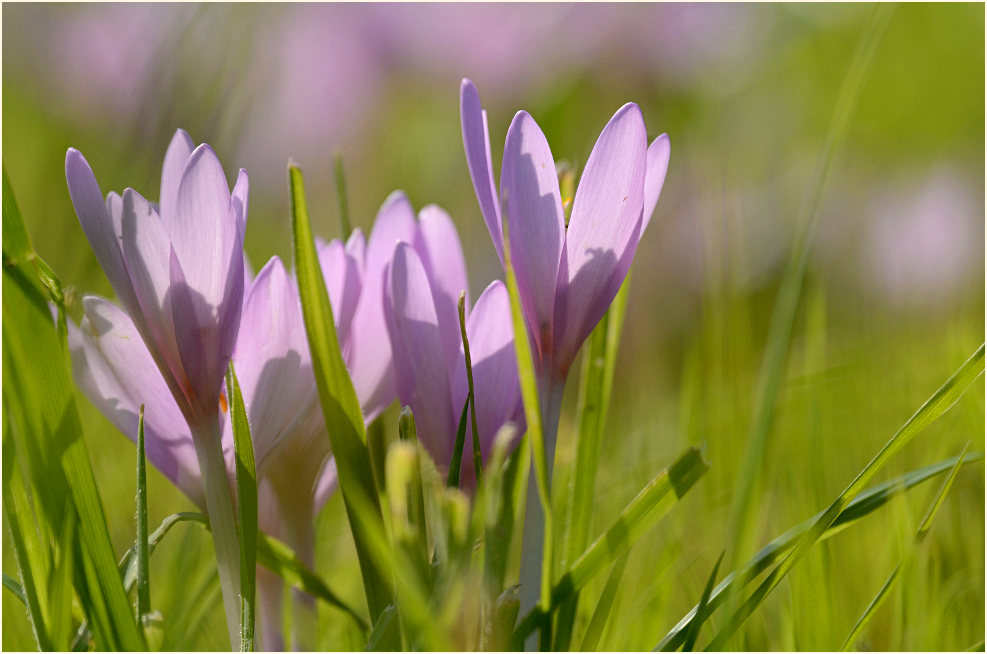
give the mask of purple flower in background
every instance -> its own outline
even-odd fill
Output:
[[[416,224],[413,211],[404,195],[392,196],[392,205],[410,236],[396,245],[384,278],[384,312],[391,343],[399,400],[413,410],[420,439],[441,467],[449,465],[459,419],[469,393],[457,306],[460,292],[468,290],[466,268],[458,235],[449,216],[437,206],[424,207]],[[465,321],[470,345],[481,455],[488,456],[496,433],[507,421],[524,423],[507,292],[502,282],[495,281],[483,292]],[[463,455],[463,471],[467,487],[474,474],[471,457]],[[472,439],[472,428],[467,426],[467,445]]]

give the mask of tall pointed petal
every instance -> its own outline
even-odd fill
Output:
[[[402,404],[409,405],[414,413],[419,437],[441,466],[448,463],[452,450],[455,428],[451,410],[452,403],[447,370],[440,354],[442,350],[441,336],[429,282],[423,265],[414,249],[408,243],[399,243],[395,249],[392,263],[388,269],[385,290],[384,314],[391,340],[398,396]]]
[[[396,392],[391,361],[391,347],[387,329],[383,320],[383,274],[398,241],[413,242],[416,229],[414,212],[406,196],[400,192],[394,192],[387,199],[378,213],[366,247],[366,263],[362,292],[353,320],[353,331],[349,339],[353,346],[350,373],[367,422],[371,421],[394,400]]]
[[[559,273],[559,294],[556,306],[556,368],[567,368],[580,345],[608,308],[626,273],[626,268],[621,269],[629,248],[635,248],[640,235],[647,153],[646,131],[640,109],[634,103],[628,103],[617,112],[605,127],[591,153],[576,192],[567,234],[565,251]]]
[[[335,239],[328,243],[318,244],[317,248],[320,265],[327,288],[337,331],[337,336],[342,349],[348,349],[353,317],[360,297],[361,283],[356,261],[348,255],[341,241]]]
[[[511,252],[526,319],[540,349],[547,349],[552,329],[556,287],[565,236],[565,225],[557,174],[553,157],[545,136],[533,118],[522,110],[515,117],[510,126],[505,147],[501,181],[501,195],[506,197]]]
[[[493,173],[486,113],[482,108],[479,96],[474,84],[468,79],[463,79],[461,85],[461,97],[460,101],[462,136],[469,170],[479,204],[499,258],[503,261],[503,233],[501,213]]]
[[[239,169],[238,176],[231,197],[231,204],[236,220],[236,225],[242,238],[245,235],[246,222],[248,213],[249,183],[248,175],[246,169]]]
[[[500,427],[507,422],[518,418],[521,398],[516,357],[514,347],[509,297],[504,283],[498,280],[491,283],[477,301],[467,322],[467,331],[469,340],[476,401],[477,422],[484,459],[490,454],[493,440]],[[459,358],[457,365],[452,408],[459,411],[469,395],[464,356]],[[469,424],[467,434],[471,437],[472,428]],[[464,463],[470,457],[464,454]],[[471,441],[467,439],[467,449]]]
[[[430,281],[443,347],[442,352],[450,378],[454,371],[461,341],[458,313],[458,299],[461,292],[466,291],[466,306],[469,307],[469,287],[464,256],[455,226],[448,214],[438,206],[430,205],[422,209],[419,215],[418,231],[414,245]]]
[[[355,228],[346,242],[345,248],[347,255],[351,257],[354,261],[362,284],[366,265],[366,239],[361,229]]]
[[[69,340],[74,378],[86,395],[115,426],[132,440],[136,439],[140,404],[145,404],[145,447],[148,460],[199,506],[204,506],[198,464],[189,429],[160,372],[131,320],[124,312],[102,298],[88,296],[83,299],[85,315],[80,329],[69,323]]]
[[[65,170],[67,183],[73,206],[83,229],[95,255],[121,302],[129,308],[135,306],[135,296],[126,268],[120,248],[119,239],[120,233],[115,227],[108,206],[111,202],[109,198],[104,202],[99,186],[88,163],[80,152],[72,147],[66,153]]]
[[[649,223],[660,195],[666,175],[670,153],[670,143],[667,134],[662,134],[653,141],[647,150],[647,165],[645,179],[643,218],[641,233],[643,235]]]
[[[194,148],[194,143],[188,134],[182,129],[178,129],[172,139],[166,153],[162,170],[159,204],[160,214],[166,226],[170,225],[177,209],[178,191],[183,172]]]

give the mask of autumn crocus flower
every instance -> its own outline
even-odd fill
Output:
[[[418,436],[440,467],[448,467],[453,451],[458,423],[469,393],[457,306],[460,293],[468,290],[465,262],[456,229],[448,215],[436,206],[424,207],[416,224],[410,204],[401,196],[399,204],[412,237],[398,243],[384,277],[384,312],[392,348],[398,396],[403,404],[410,406],[415,416]],[[508,421],[523,422],[523,417],[507,291],[502,282],[496,281],[489,285],[466,318],[466,330],[470,346],[481,456],[489,455],[496,432]],[[465,485],[471,484],[475,474],[468,449],[464,450],[462,471]],[[467,422],[467,449],[472,441],[472,426]]]
[[[247,208],[248,182],[246,172],[241,170],[231,195],[220,160],[208,145],[194,146],[188,135],[179,129],[172,140],[164,160],[159,204],[155,206],[131,188],[103,197],[89,164],[77,150],[70,148],[66,156],[66,177],[74,208],[94,252],[119,299],[150,354],[189,427],[202,478],[205,500],[210,518],[231,639],[235,643],[239,620],[239,552],[231,498],[224,467],[218,410],[223,381],[237,335],[243,299],[244,274],[242,248]]]

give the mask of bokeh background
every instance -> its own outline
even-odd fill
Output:
[[[649,650],[697,599],[728,534],[731,497],[745,443],[767,328],[799,211],[855,46],[874,9],[873,5],[486,4],[6,5],[2,9],[3,162],[37,249],[59,275],[76,313],[82,293],[111,293],[73,212],[62,173],[66,147],[83,151],[105,192],[130,187],[157,198],[162,155],[176,127],[214,146],[229,173],[242,166],[251,173],[251,197],[246,248],[256,270],[273,254],[291,260],[286,165],[290,157],[304,168],[316,230],[327,239],[338,235],[331,155],[343,153],[353,223],[367,230],[388,192],[403,188],[417,207],[434,202],[449,210],[462,236],[474,296],[501,272],[474,197],[462,148],[458,112],[459,80],[473,78],[488,112],[495,170],[513,112],[526,108],[544,129],[557,159],[583,164],[605,122],[624,101],[640,104],[650,136],[668,132],[673,153],[661,201],[634,263],[629,309],[597,491],[599,528],[688,443],[703,443],[713,468],[682,506],[636,549],[601,647]],[[897,7],[831,172],[763,473],[756,492],[759,544],[825,507],[914,410],[984,341],[984,5],[906,5]],[[746,626],[737,646],[759,649],[837,648],[904,551],[934,491],[934,483],[909,493],[860,525],[816,548]],[[984,638],[984,470],[982,462],[963,469],[928,539],[859,644],[876,649],[965,649]],[[152,601],[163,617],[163,649],[216,648],[225,638],[211,546],[197,527],[179,528],[152,557]],[[79,395],[89,444],[118,553],[133,541],[134,448]],[[979,380],[956,408],[890,463],[888,477],[984,445],[984,384]],[[319,572],[358,603],[358,575],[340,500],[334,497],[319,518]],[[32,646],[23,608],[4,590],[2,646],[17,649]],[[151,523],[192,505],[155,472],[150,481]],[[337,614],[322,608],[321,646],[334,650],[358,645]],[[563,414],[559,458],[571,457],[573,396]],[[3,571],[14,575],[13,555],[4,547]]]

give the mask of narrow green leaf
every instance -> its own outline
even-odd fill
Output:
[[[345,180],[342,154],[339,150],[333,153],[333,163],[335,183],[337,195],[337,205],[340,233],[340,238],[345,242],[353,231],[349,214],[348,198]]]
[[[475,476],[477,487],[482,483],[482,455],[479,437],[475,407],[476,403],[470,350],[466,328],[465,307],[466,293],[464,289],[460,294],[458,302],[458,311],[461,333],[461,339],[463,344],[468,385],[468,394],[470,405],[470,412],[472,432],[473,459]]]
[[[234,443],[236,483],[238,540],[240,544],[241,609],[240,616],[240,651],[254,651],[256,571],[258,520],[257,480],[251,434],[245,407],[232,360],[226,374],[226,390]]]
[[[624,573],[629,556],[629,552],[623,552],[614,563],[607,581],[596,607],[587,626],[580,648],[582,652],[596,651],[610,615],[618,589]]]
[[[689,629],[682,651],[692,651],[707,613],[707,608],[710,596],[713,589],[717,574],[725,554],[725,550],[721,552],[709,577],[697,607],[697,618]]]
[[[382,613],[371,633],[366,646],[365,651],[387,651],[385,643],[394,642],[394,630],[399,628],[397,619],[398,615],[397,609],[395,605],[389,605]]]
[[[2,236],[3,263],[4,267],[13,266],[29,260],[34,253],[14,195],[4,165],[2,173],[2,203],[3,207]]]
[[[502,594],[515,526],[514,516],[517,499],[518,478],[521,470],[520,462],[524,457],[519,447],[512,452],[511,447],[517,436],[517,426],[509,422],[501,428],[495,437],[491,454],[488,464],[483,496],[486,506],[486,515],[484,535],[484,563],[487,583],[492,596]]]
[[[149,569],[149,556],[147,538],[147,500],[146,477],[144,413],[143,403],[139,410],[139,416],[137,450],[137,534],[136,538],[137,572],[137,620],[139,625],[150,610]]]
[[[823,535],[822,539],[829,538],[885,505],[895,496],[950,469],[959,462],[966,464],[982,460],[985,454],[978,452],[961,457],[954,457],[913,471],[873,487],[862,493],[844,509]],[[824,513],[821,512],[795,526],[766,545],[737,572],[730,573],[714,590],[709,600],[707,616],[724,602],[726,592],[733,584],[742,588],[781,558]],[[654,651],[673,651],[683,644],[688,629],[696,619],[698,606],[693,608],[665,635]]]
[[[968,440],[956,461],[943,483],[921,522],[916,534],[916,541],[921,542],[925,537],[931,527],[931,523],[937,513],[950,489],[962,465],[970,445]]]
[[[850,649],[869,622],[875,612],[883,602],[897,577],[901,567],[900,563],[895,567],[878,592],[869,604],[854,626],[850,633],[838,651],[844,652]]]
[[[690,448],[672,465],[650,481],[625,508],[612,526],[598,538],[573,564],[552,589],[548,611],[539,607],[525,617],[514,634],[513,645],[517,648],[534,629],[541,627],[553,610],[574,593],[579,591],[589,580],[631,547],[665,515],[709,468],[698,448]]]
[[[63,523],[58,542],[58,547],[50,574],[48,595],[49,603],[49,630],[56,650],[64,651],[69,648],[75,634],[72,624],[73,585],[75,556],[74,549],[77,520],[68,520]]]
[[[468,397],[463,407],[457,428],[457,432],[447,477],[446,486],[453,488],[459,488],[462,456],[465,448],[465,437],[467,426],[468,411],[470,404],[470,398]]]
[[[722,648],[727,641],[779,583],[790,570],[821,537],[839,515],[862,490],[878,471],[917,434],[951,408],[975,380],[984,373],[984,344],[973,355],[923,405],[899,430],[813,524],[797,543],[793,551],[776,567],[730,619],[710,645],[711,649]]]
[[[383,531],[383,519],[366,442],[366,435],[361,408],[340,351],[332,311],[317,255],[306,205],[303,177],[300,168],[289,165],[293,245],[296,269],[307,337],[311,351],[313,367],[332,451],[336,459],[340,487],[356,547],[371,617],[375,623],[384,609],[393,602],[393,590],[389,579],[367,545],[367,529]],[[367,514],[358,517],[353,514],[356,505],[363,507]]]
[[[424,545],[426,560],[428,549],[427,526],[425,512],[425,504],[422,480],[419,467],[419,473],[409,491],[408,504],[409,502],[408,518],[417,529],[419,542]],[[399,416],[399,440],[414,444],[418,448],[417,434],[415,419],[410,407],[404,406]]]

